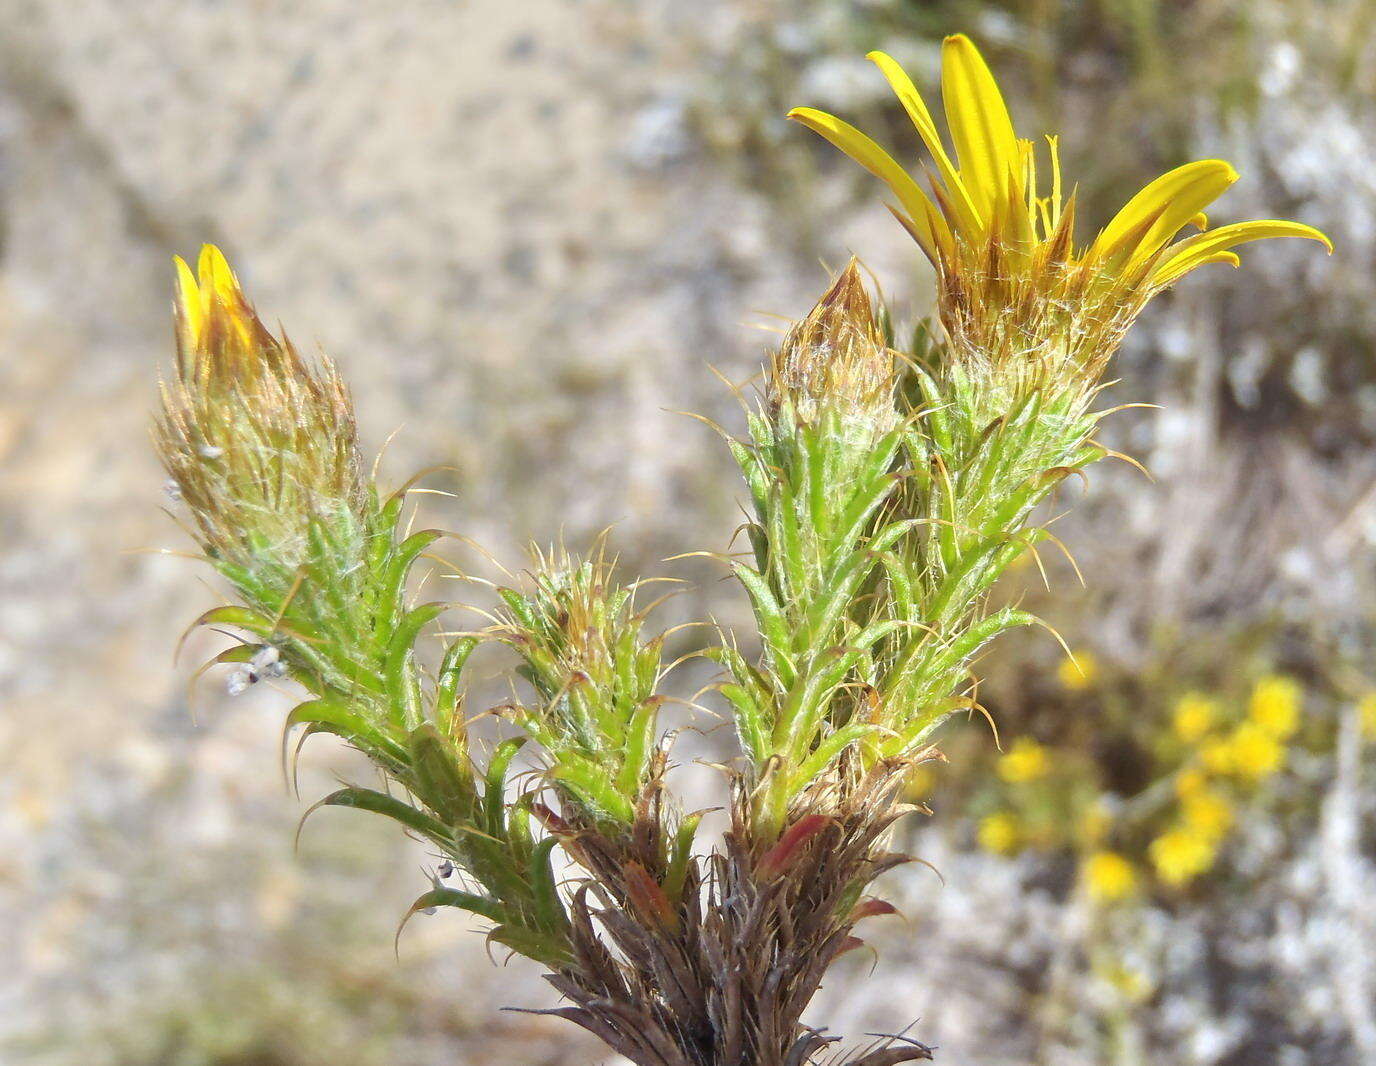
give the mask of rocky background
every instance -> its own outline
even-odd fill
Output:
[[[153,550],[186,548],[146,437],[157,372],[170,356],[170,254],[221,243],[264,316],[334,355],[355,389],[364,438],[394,482],[432,465],[433,514],[515,566],[527,541],[584,543],[607,524],[626,568],[692,581],[663,617],[739,619],[743,605],[708,562],[664,558],[727,545],[739,515],[725,450],[685,409],[737,426],[735,399],[709,368],[747,380],[784,317],[803,313],[849,251],[861,252],[901,317],[924,312],[931,280],[871,183],[781,116],[792,103],[818,104],[913,145],[863,52],[884,46],[931,87],[940,35],[965,29],[987,50],[1024,130],[1057,129],[1089,214],[1100,221],[1148,177],[1191,156],[1220,154],[1245,175],[1216,217],[1294,216],[1330,232],[1339,255],[1279,244],[1252,249],[1241,271],[1194,278],[1150,310],[1123,359],[1115,397],[1165,406],[1116,416],[1111,441],[1153,470],[1099,469],[1076,514],[1058,527],[1086,575],[1083,592],[1063,564],[1036,605],[1130,707],[1133,722],[1161,720],[1164,695],[1269,669],[1302,678],[1311,728],[1267,800],[1248,807],[1210,884],[1105,911],[1085,901],[1069,853],[992,854],[974,844],[993,741],[980,725],[952,730],[950,778],[908,843],[945,878],[915,866],[892,884],[907,916],[831,975],[816,1017],[851,1035],[909,1025],[951,1065],[1355,1066],[1376,1060],[1376,761],[1357,706],[1372,677],[1372,542],[1376,535],[1376,303],[1376,6],[1368,0],[1085,0],[811,0],[408,0],[386,5],[327,0],[0,0],[0,961],[0,1061],[45,1066],[342,1066],[600,1062],[601,1051],[571,1028],[498,1010],[553,1002],[529,964],[489,965],[482,939],[453,915],[412,923],[394,957],[391,933],[422,880],[423,853],[366,819],[323,813],[292,852],[294,824],[311,797],[364,767],[324,742],[304,758],[298,800],[277,769],[283,694],[259,690],[231,701],[214,675],[187,689],[215,638],[196,636],[171,665],[181,627],[217,600],[193,562]],[[994,656],[989,703],[1004,733],[1111,755],[1108,698],[1056,682],[1058,651],[1031,636]]]

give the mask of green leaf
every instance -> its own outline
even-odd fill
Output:
[[[1011,608],[1005,608],[973,624],[962,634],[951,641],[943,652],[933,660],[930,670],[934,674],[943,673],[962,664],[977,652],[984,644],[1010,629],[1022,626],[1039,624],[1039,620],[1031,613]]]
[[[383,640],[398,621],[402,608],[406,579],[413,565],[425,550],[445,534],[440,530],[428,529],[413,534],[395,548],[388,559],[383,576],[380,600],[382,607],[377,619],[375,633],[377,639]]]
[[[783,611],[763,575],[742,563],[736,562],[732,564],[733,572],[749,595],[761,635],[765,642],[775,669],[782,668],[781,676],[792,676],[792,647],[789,630]]]
[[[393,720],[408,727],[415,727],[421,719],[419,683],[410,667],[413,647],[421,629],[445,611],[448,605],[443,603],[428,603],[417,607],[404,615],[390,636],[384,666],[384,678],[385,690],[390,702]]]
[[[530,601],[519,592],[510,588],[502,587],[497,590],[499,596],[511,611],[521,625],[527,629],[533,631],[539,629],[539,623],[531,608]]]
[[[502,742],[495,751],[489,763],[483,800],[485,829],[488,835],[500,841],[508,839],[505,815],[505,791],[506,775],[512,759],[528,740],[524,737],[515,737]]]
[[[568,919],[558,894],[552,861],[553,850],[560,842],[557,837],[550,836],[540,841],[536,846],[532,855],[530,868],[535,910],[542,928],[561,931],[568,927]]]
[[[453,847],[453,839],[449,829],[431,816],[392,796],[373,790],[356,787],[345,787],[323,798],[306,811],[301,820],[301,827],[314,811],[327,806],[343,807],[372,812],[385,816],[443,846]]]
[[[655,744],[658,712],[663,700],[659,697],[651,697],[640,704],[633,713],[627,727],[625,743],[622,754],[623,765],[617,780],[617,788],[626,795],[634,795],[639,792],[651,752]]]
[[[505,924],[497,927],[489,933],[490,939],[509,948],[517,953],[554,969],[565,967],[571,962],[571,955],[566,940],[530,930],[519,925]]]
[[[790,799],[820,775],[841,752],[852,744],[876,732],[876,726],[868,723],[852,723],[837,730],[821,742],[792,775],[793,786],[790,790]]]
[[[466,759],[456,752],[431,724],[426,723],[414,730],[408,739],[417,795],[450,826],[471,821],[477,795],[476,786]]]
[[[632,800],[618,791],[603,767],[571,752],[552,753],[559,761],[550,769],[550,776],[569,789],[595,818],[609,818],[624,823],[631,823],[634,813]]]
[[[675,906],[682,901],[689,865],[692,860],[692,846],[697,828],[701,819],[701,814],[693,814],[685,817],[677,829],[670,846],[670,851],[663,887],[666,895]]]
[[[405,749],[393,739],[382,732],[365,716],[357,712],[352,705],[336,698],[321,698],[300,703],[286,716],[282,736],[283,760],[285,765],[288,735],[295,726],[306,724],[313,725],[339,736],[374,758],[382,757],[398,765],[407,765],[408,755]]]
[[[438,887],[417,898],[408,911],[408,918],[418,912],[435,907],[455,907],[499,923],[506,921],[506,913],[500,902],[489,897],[447,887]]]
[[[479,642],[478,637],[464,637],[453,642],[446,651],[440,666],[436,685],[435,702],[435,720],[442,734],[453,735],[453,719],[459,710],[460,699],[458,691],[462,672],[467,661]]]

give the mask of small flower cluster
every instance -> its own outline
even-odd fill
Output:
[[[1241,698],[1232,699],[1191,690],[1179,695],[1161,718],[1163,725],[1145,757],[1150,770],[1142,786],[1126,796],[1106,786],[1102,766],[1076,747],[1043,744],[1025,735],[1014,741],[995,760],[996,795],[981,798],[986,809],[977,826],[978,846],[994,854],[1011,855],[1027,850],[1072,852],[1080,857],[1080,879],[1084,890],[1095,903],[1112,904],[1133,898],[1149,886],[1164,891],[1183,890],[1213,869],[1240,815],[1285,768],[1302,723],[1304,692],[1292,677],[1272,673],[1258,678]],[[1090,655],[1080,652],[1073,667],[1065,665],[1058,671],[1061,686],[1077,694],[1091,689],[1101,670]],[[1364,705],[1376,712],[1376,698]]]

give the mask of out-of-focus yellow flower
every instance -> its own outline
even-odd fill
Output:
[[[1237,755],[1233,743],[1228,739],[1215,737],[1205,740],[1199,748],[1199,757],[1205,768],[1212,773],[1220,775],[1231,775],[1237,768]]]
[[[1285,740],[1293,736],[1299,726],[1302,697],[1302,690],[1294,680],[1285,676],[1272,675],[1260,679],[1254,687],[1249,700],[1248,713],[1250,720],[1267,734],[1279,740]]]
[[[1180,771],[1175,777],[1175,792],[1179,798],[1184,799],[1197,794],[1207,787],[1208,779],[1205,773],[1197,768],[1187,768]]]
[[[1080,840],[1085,844],[1093,846],[1102,842],[1112,824],[1113,814],[1106,804],[1100,801],[1090,805],[1080,817],[1078,828]]]
[[[1372,692],[1362,696],[1358,703],[1358,713],[1363,733],[1370,739],[1376,739],[1376,692]]]
[[[1019,738],[1005,754],[998,759],[997,770],[1000,778],[1010,784],[1028,783],[1044,777],[1050,769],[1050,762],[1046,747],[1029,738]]]
[[[907,782],[906,795],[910,801],[921,801],[930,795],[935,785],[936,775],[933,769],[929,766],[924,764],[913,769]]]
[[[1260,781],[1274,774],[1283,767],[1286,759],[1285,749],[1277,739],[1251,722],[1245,722],[1236,729],[1228,743],[1232,752],[1233,770],[1237,775],[1255,781]]]
[[[1134,1003],[1144,1001],[1151,992],[1151,984],[1147,977],[1139,971],[1122,965],[1117,965],[1108,969],[1103,975],[1110,985],[1126,999]]]
[[[1167,832],[1153,841],[1149,847],[1149,855],[1159,879],[1165,884],[1172,887],[1183,886],[1209,870],[1216,860],[1216,844],[1190,829],[1178,828]]]
[[[1021,840],[1021,831],[1018,819],[1010,812],[996,812],[985,817],[980,821],[977,834],[980,847],[994,854],[1005,855],[1012,854],[1018,850]]]
[[[1196,693],[1189,693],[1182,697],[1175,706],[1172,723],[1175,735],[1186,743],[1194,743],[1202,739],[1213,726],[1217,716],[1215,701]]]
[[[1233,824],[1234,814],[1232,806],[1225,797],[1214,791],[1202,789],[1183,799],[1182,806],[1183,820],[1188,828],[1206,839],[1217,842],[1226,834]]]
[[[1095,961],[1094,974],[1127,1001],[1137,1003],[1144,1002],[1153,990],[1153,984],[1149,976],[1141,970],[1127,964],[1118,958],[1101,958]]]
[[[1099,675],[1099,665],[1095,656],[1087,651],[1081,651],[1061,660],[1057,669],[1057,677],[1061,686],[1068,691],[1074,692],[1085,691],[1094,685]]]
[[[1091,899],[1099,903],[1112,903],[1121,901],[1135,893],[1138,881],[1136,871],[1130,861],[1120,854],[1109,851],[1098,851],[1086,858],[1081,869],[1081,879]]]

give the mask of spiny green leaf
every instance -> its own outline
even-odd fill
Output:
[[[476,785],[466,759],[451,746],[430,723],[426,723],[414,730],[408,740],[418,796],[450,826],[470,822],[477,797]]]
[[[511,762],[517,753],[526,743],[526,737],[515,737],[507,740],[498,745],[489,763],[483,800],[485,829],[490,836],[500,841],[506,840],[507,835],[505,816],[505,793],[506,775]]]
[[[441,845],[451,847],[453,843],[452,835],[447,827],[426,813],[390,795],[373,790],[356,787],[345,787],[323,798],[306,811],[301,820],[301,827],[314,811],[327,806],[343,807],[372,812],[385,816]]]

